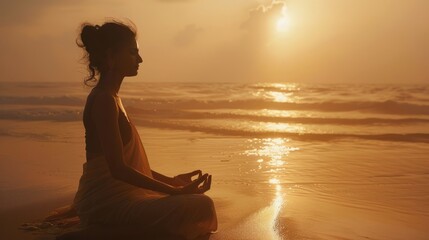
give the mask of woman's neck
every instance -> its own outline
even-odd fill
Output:
[[[114,74],[115,73],[104,73],[106,74],[101,74],[100,77],[99,81],[96,87],[103,89],[107,91],[113,95],[113,96],[117,96],[123,80],[124,78],[123,76],[119,76]]]

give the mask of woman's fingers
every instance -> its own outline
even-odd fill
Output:
[[[200,170],[196,170],[194,171],[187,174],[185,174],[191,178],[196,175],[198,175],[198,178],[202,177],[202,171]]]
[[[190,185],[193,187],[198,188],[198,187],[202,182],[206,181],[206,180],[208,176],[208,174],[204,174],[204,175],[193,181]]]
[[[208,180],[208,189],[207,189],[208,191],[211,187],[212,179],[212,175],[209,175]]]
[[[207,174],[205,174],[195,180],[191,183],[187,185],[183,188],[182,194],[201,194],[209,190],[211,187],[212,176]],[[201,184],[202,182],[202,186]]]
[[[210,190],[211,186],[212,177],[213,176],[209,175],[204,182],[204,184],[199,188],[199,192],[202,193],[206,192],[206,191]]]

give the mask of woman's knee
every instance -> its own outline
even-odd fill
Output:
[[[196,195],[191,195],[193,196],[193,200],[196,205],[197,203],[199,207],[200,206],[210,207],[210,208],[214,206],[213,200],[208,196],[203,194],[194,194]]]

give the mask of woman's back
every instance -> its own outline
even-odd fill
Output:
[[[101,91],[96,88],[94,88],[88,96],[87,99],[83,114],[83,122],[85,129],[85,142],[86,146],[85,148],[87,161],[103,154],[103,150],[95,122],[93,120],[92,116],[95,99],[101,94],[106,94],[105,92]],[[127,144],[131,138],[131,127],[127,117],[123,110],[119,104],[117,104],[119,111],[118,119],[118,123],[123,145]],[[119,99],[115,100],[119,102]],[[99,107],[104,107],[102,106],[96,106]]]

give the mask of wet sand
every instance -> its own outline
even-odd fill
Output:
[[[212,190],[207,193],[214,199],[219,219],[219,231],[209,239],[405,239],[429,239],[429,164],[426,159],[429,152],[427,144],[409,143],[387,143],[374,141],[360,142],[295,142],[284,139],[260,139],[237,137],[226,137],[195,132],[138,127],[139,132],[146,149],[152,168],[168,175],[199,169],[213,174]],[[81,174],[84,161],[84,132],[81,122],[17,121],[0,120],[0,146],[1,150],[0,169],[0,235],[2,239],[54,239],[53,235],[24,232],[18,229],[20,224],[41,219],[51,210],[71,202]]]

